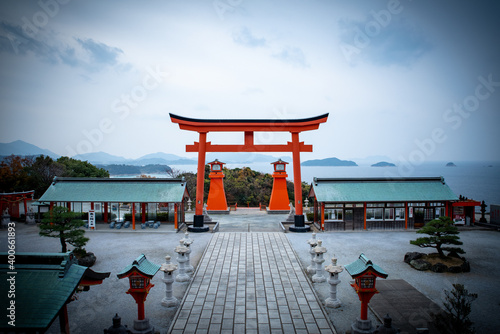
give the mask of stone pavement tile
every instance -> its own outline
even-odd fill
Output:
[[[231,329],[232,331],[233,325],[233,320],[231,319],[223,319],[222,325],[222,329],[225,330]]]
[[[260,324],[259,322],[258,327],[258,333],[261,334],[270,334],[270,329],[268,324]]]
[[[221,328],[221,324],[216,324],[212,323],[209,328],[208,331],[208,333],[213,334],[220,334]]]
[[[213,314],[211,320],[211,324],[221,324],[222,322],[222,314]]]
[[[265,323],[269,323],[269,318],[267,313],[259,313],[258,316],[258,323],[261,324]]]
[[[185,330],[186,333],[194,333],[196,332],[197,324],[187,324],[184,330]]]
[[[273,318],[271,319],[270,320],[270,325],[271,329],[281,329],[281,323],[280,319]]]
[[[244,324],[246,319],[245,316],[245,314],[240,313],[236,313],[234,319],[234,323],[237,323]]]
[[[200,314],[198,313],[194,313],[190,315],[187,322],[189,324],[194,324],[198,323],[198,322],[200,318]]]
[[[234,324],[233,329],[234,329],[234,333],[236,333],[241,334],[245,332],[245,324]]]
[[[246,328],[247,330],[252,329],[257,329],[257,319],[248,319],[247,317],[246,322]]]
[[[199,322],[198,323],[198,328],[201,329],[208,329],[210,324],[210,319],[205,318],[201,318]]]
[[[248,309],[246,312],[246,317],[247,319],[252,318],[254,319],[257,318],[257,314],[256,310]]]
[[[307,323],[306,321],[306,328],[309,333],[319,333],[320,330],[319,330],[318,326],[314,323]]]
[[[246,313],[246,309],[245,306],[241,306],[237,305],[235,307],[235,313],[241,313],[245,314]]]

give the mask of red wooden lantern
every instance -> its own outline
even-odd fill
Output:
[[[362,253],[356,261],[345,266],[346,270],[356,282],[350,285],[354,288],[361,302],[361,311],[360,320],[368,320],[367,316],[368,304],[371,298],[378,292],[376,289],[376,277],[385,278],[389,275],[383,271],[383,269],[376,265]]]
[[[126,294],[131,294],[138,305],[138,320],[140,321],[145,319],[144,303],[150,290],[154,285],[151,283],[151,279],[156,273],[160,269],[160,265],[154,264],[147,260],[144,254],[143,254],[125,268],[117,275],[119,279],[125,278],[129,278],[130,287]]]

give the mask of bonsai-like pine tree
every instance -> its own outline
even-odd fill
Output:
[[[454,226],[451,218],[443,216],[426,223],[417,233],[422,234],[428,234],[428,237],[420,237],[415,240],[411,240],[410,243],[423,248],[428,247],[436,248],[437,251],[440,257],[445,257],[443,251],[455,252],[462,254],[466,252],[463,249],[458,247],[448,247],[442,245],[460,245],[464,244],[459,239],[459,232],[456,226]]]
[[[45,213],[42,222],[39,227],[40,228],[39,235],[48,237],[59,238],[62,248],[61,252],[67,252],[67,243],[73,246],[78,250],[82,250],[90,238],[84,236],[85,232],[86,231],[80,228],[84,226],[84,222],[80,219],[77,219],[77,213],[71,212],[66,208],[57,206],[53,208],[51,212]]]
[[[439,331],[439,333],[448,334],[470,334],[475,333],[473,326],[472,327],[473,322],[469,319],[469,315],[471,312],[471,303],[477,298],[477,294],[471,293],[461,284],[453,284],[454,290],[450,291],[445,290],[446,300],[444,303],[445,308],[445,312],[433,316],[434,324]]]

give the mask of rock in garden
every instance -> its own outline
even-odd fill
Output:
[[[411,261],[414,260],[420,259],[423,255],[425,255],[424,253],[416,252],[407,252],[404,257],[404,262],[410,264]]]
[[[78,258],[78,264],[82,266],[89,267],[93,266],[95,264],[96,260],[96,256],[92,252],[88,252],[84,257]]]
[[[462,269],[462,272],[470,272],[470,263],[466,260],[465,259],[462,265],[461,264]]]
[[[412,260],[410,263],[410,265],[416,269],[416,270],[423,271],[430,269],[431,265],[430,263],[424,260],[420,259],[415,259],[417,260]]]
[[[448,267],[445,264],[441,263],[436,263],[430,267],[430,270],[437,273],[440,273],[448,271]]]
[[[448,272],[453,273],[461,273],[462,271],[462,267],[460,266],[451,266],[448,268]]]

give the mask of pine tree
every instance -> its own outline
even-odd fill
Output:
[[[445,312],[433,316],[434,324],[441,334],[471,334],[476,333],[472,325],[474,323],[469,319],[469,315],[471,312],[471,303],[477,298],[477,294],[471,293],[461,284],[453,284],[454,290],[450,291],[445,291],[446,299],[444,304],[445,308]]]
[[[431,247],[436,249],[440,257],[444,257],[443,251],[455,252],[461,254],[465,253],[463,249],[458,247],[443,247],[443,245],[460,245],[464,244],[459,239],[459,232],[456,226],[453,225],[453,221],[448,217],[440,217],[431,221],[426,224],[419,230],[416,233],[429,235],[429,237],[421,237],[410,241],[411,244],[424,248],[425,247]]]
[[[45,213],[42,222],[39,227],[40,228],[39,235],[48,237],[59,238],[63,253],[67,252],[67,243],[73,246],[78,250],[82,250],[88,241],[89,239],[84,235],[86,231],[80,228],[84,226],[84,222],[80,219],[77,219],[78,214],[67,209],[68,208],[56,206],[49,212]]]

